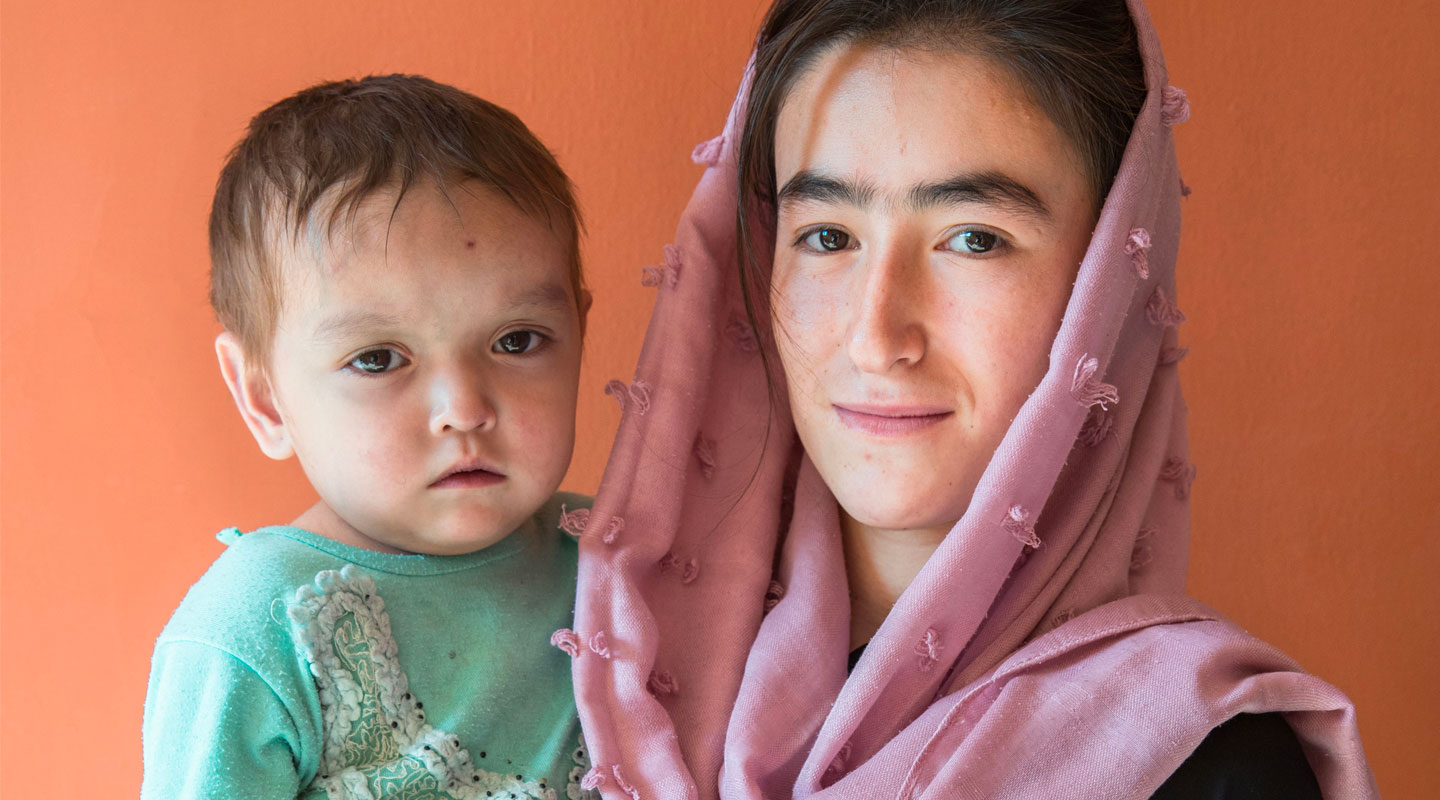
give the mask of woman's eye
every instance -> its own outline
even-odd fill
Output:
[[[1004,243],[1000,236],[988,231],[971,229],[959,232],[950,239],[947,248],[957,252],[981,255],[989,253],[1002,248]]]
[[[358,372],[366,374],[380,374],[388,372],[410,363],[403,355],[391,348],[380,348],[364,352],[352,359],[347,365]]]
[[[529,330],[522,330],[509,333],[501,337],[496,343],[493,348],[495,352],[514,355],[524,354],[534,350],[544,343],[545,337],[540,333]]]
[[[851,238],[849,234],[836,228],[819,228],[807,234],[802,240],[805,245],[813,250],[825,252],[834,252],[844,250],[850,246]]]

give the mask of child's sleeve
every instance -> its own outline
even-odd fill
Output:
[[[193,798],[238,798],[295,800],[300,791],[301,738],[293,717],[273,688],[244,661],[216,647],[195,641],[162,641],[156,648],[144,711],[142,800],[189,800]]]

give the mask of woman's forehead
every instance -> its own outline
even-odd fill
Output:
[[[918,186],[940,183],[962,174],[1003,174],[1022,184],[1054,186],[1084,180],[1080,162],[1059,129],[1009,74],[988,58],[948,50],[892,48],[867,44],[832,49],[816,61],[790,89],[777,121],[775,147],[777,189],[801,172],[812,173],[860,183],[884,194],[904,195]]]

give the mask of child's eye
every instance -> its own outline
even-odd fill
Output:
[[[958,231],[946,241],[946,249],[962,254],[975,255],[986,255],[1002,249],[1008,244],[999,234],[988,230],[971,228]]]
[[[811,250],[821,252],[838,252],[849,248],[851,244],[851,236],[846,232],[840,229],[832,227],[819,227],[811,230],[801,235],[800,243]]]
[[[346,366],[357,372],[365,374],[382,374],[399,368],[409,363],[408,359],[392,348],[379,348],[363,352],[348,362]]]
[[[506,334],[498,339],[492,349],[498,353],[513,355],[525,354],[536,349],[546,342],[546,337],[534,330],[518,330]]]

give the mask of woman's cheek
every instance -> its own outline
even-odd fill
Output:
[[[1007,423],[1014,418],[1022,405],[1043,379],[1049,368],[1049,354],[1061,324],[1065,297],[1049,292],[1037,292],[1010,307],[1020,312],[1006,321],[991,342],[992,351],[1000,355],[1000,362],[996,365],[999,391],[1005,399],[1002,411]]]
[[[802,351],[811,350],[822,350],[845,332],[844,320],[848,307],[844,286],[834,280],[826,280],[794,268],[779,269],[778,265],[772,285],[771,302],[777,337],[783,346]]]

